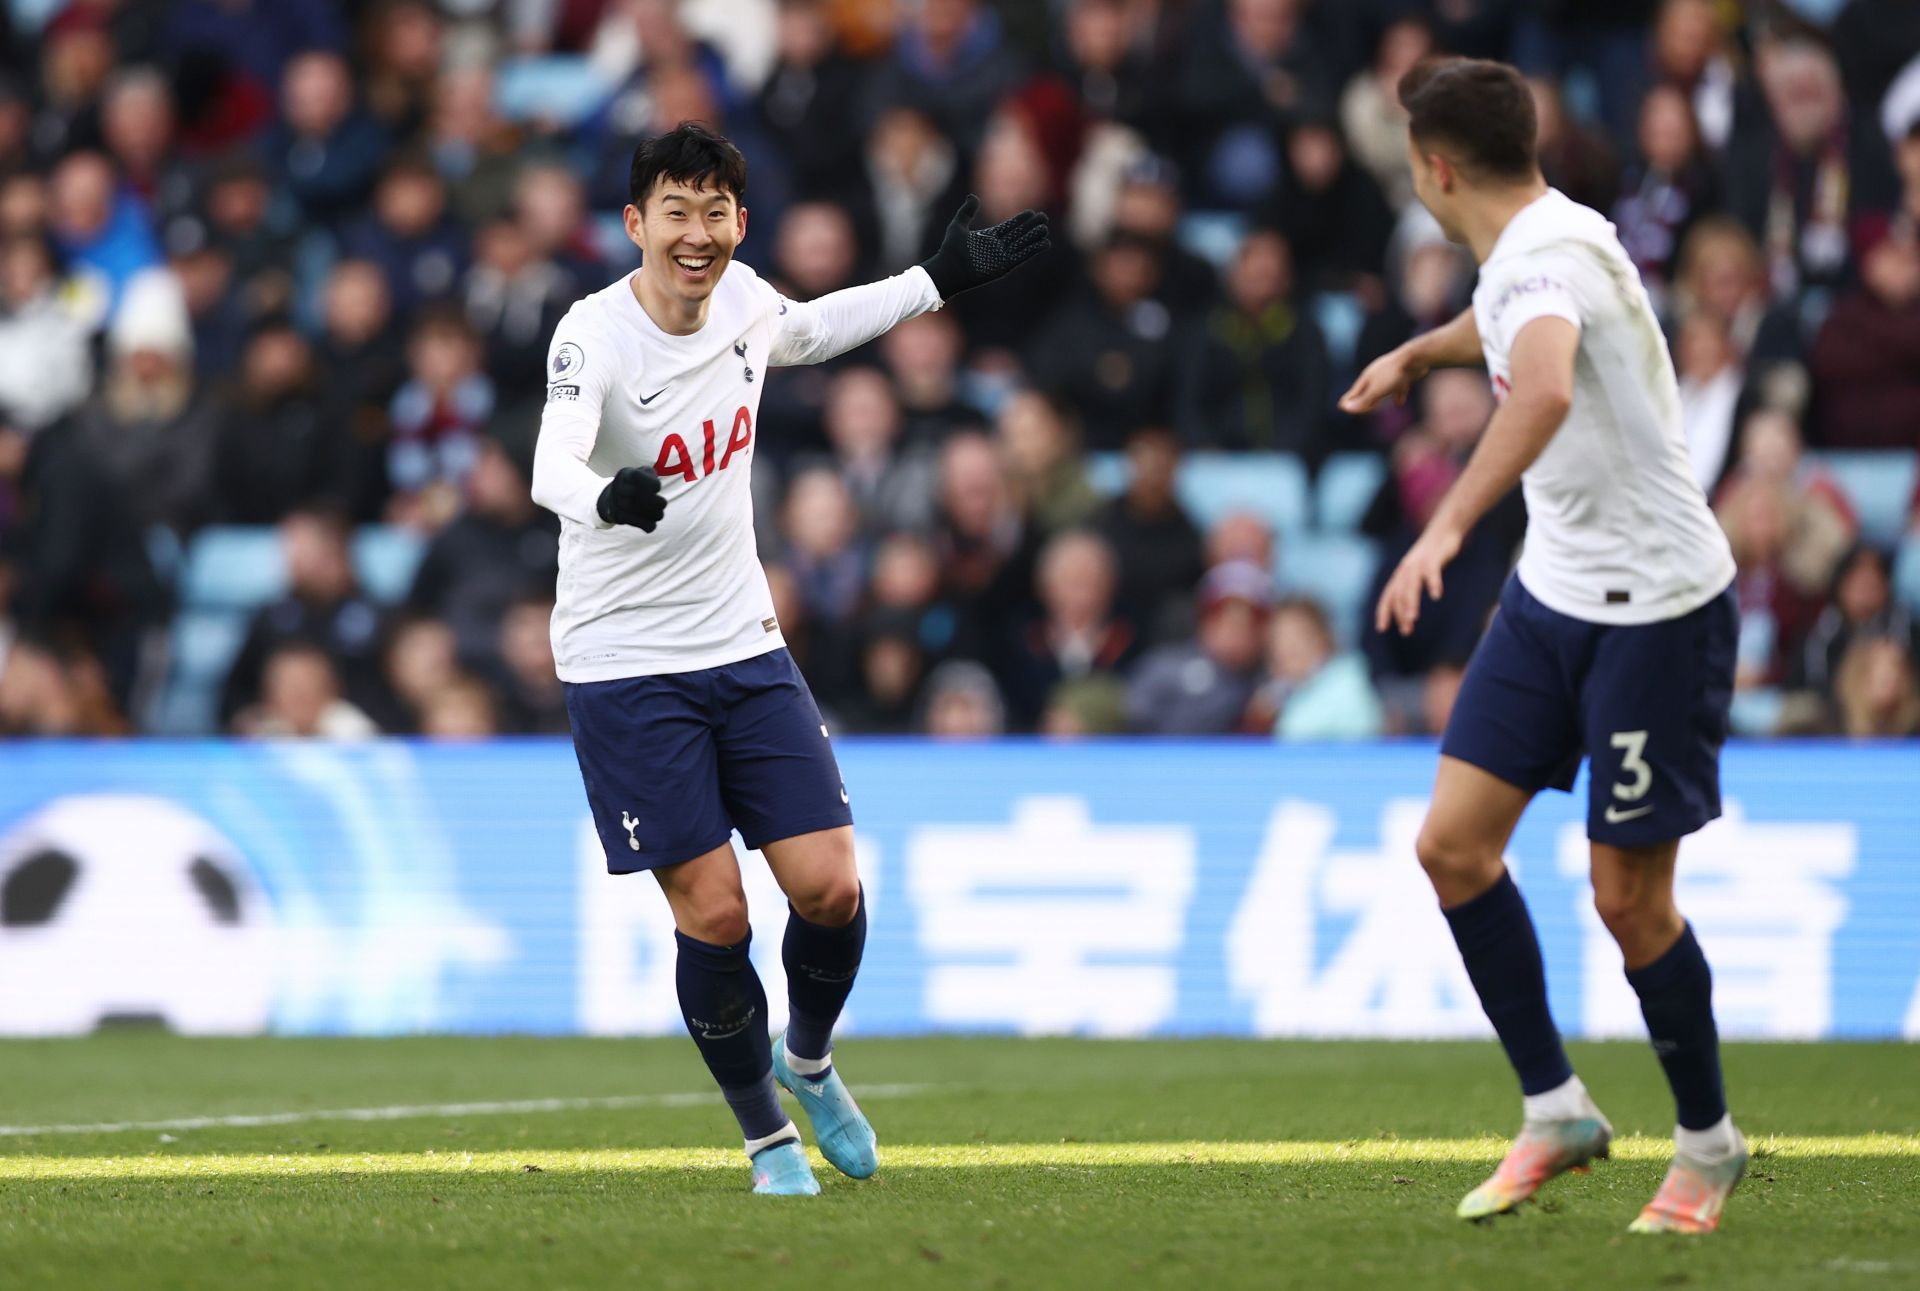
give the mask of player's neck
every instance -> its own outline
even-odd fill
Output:
[[[688,300],[664,289],[650,279],[644,269],[630,278],[630,286],[639,305],[658,328],[669,335],[684,336],[696,333],[704,327],[709,314],[710,296],[696,301]]]
[[[1476,201],[1463,209],[1460,218],[1460,231],[1478,264],[1484,264],[1491,255],[1495,245],[1509,223],[1522,210],[1547,193],[1548,186],[1543,178],[1536,176],[1529,181],[1502,188],[1485,190]]]

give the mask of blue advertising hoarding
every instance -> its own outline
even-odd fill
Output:
[[[156,1016],[185,1032],[383,1033],[412,1032],[677,1033],[670,918],[650,879],[607,876],[567,742],[513,739],[476,745],[259,743],[17,743],[0,746],[0,1034],[82,1033],[110,1016]],[[1456,1036],[1488,1033],[1412,852],[1435,759],[1425,743],[1284,748],[1255,742],[963,743],[846,740],[839,750],[853,800],[873,928],[848,1026],[870,1034],[963,1030],[1102,1035]],[[1682,847],[1680,895],[1713,962],[1723,1032],[1749,1038],[1920,1037],[1920,745],[1737,745],[1726,754],[1727,815]],[[1540,927],[1558,1020],[1572,1035],[1640,1035],[1638,1009],[1586,892],[1583,790],[1542,796],[1521,823],[1508,854]],[[758,961],[780,1022],[782,901],[758,857],[744,855]]]

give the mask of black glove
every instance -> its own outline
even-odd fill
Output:
[[[664,515],[666,503],[661,494],[661,482],[652,468],[628,466],[620,469],[599,495],[596,508],[601,518],[610,524],[625,524],[635,526],[648,533],[652,533]]]
[[[999,278],[1027,260],[1049,249],[1048,216],[1030,209],[987,229],[972,230],[968,227],[979,208],[979,198],[970,194],[950,223],[935,254],[922,263],[943,301]]]

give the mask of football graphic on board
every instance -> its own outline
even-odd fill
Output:
[[[274,915],[264,893],[238,849],[206,820],[166,799],[155,796],[98,794],[59,797],[13,824],[0,839],[0,1034],[43,1035],[85,1033],[108,1021],[153,1021],[185,1034],[255,1033],[267,1027],[274,993]]]

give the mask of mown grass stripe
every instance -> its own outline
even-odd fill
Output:
[[[485,1101],[226,1114],[115,1122],[0,1125],[0,1137],[64,1136],[134,1132],[165,1132],[228,1128],[258,1128],[322,1122],[362,1122],[479,1117],[492,1115],[688,1107],[722,1103],[718,1090],[593,1097]],[[881,1084],[862,1087],[862,1099],[914,1097],[941,1088],[931,1084]]]
[[[164,1154],[112,1156],[25,1155],[0,1158],[0,1182],[67,1179],[144,1179],[446,1173],[522,1173],[530,1165],[551,1173],[634,1172],[740,1169],[740,1152],[730,1148],[524,1150],[477,1152],[258,1154]],[[1485,1137],[1460,1139],[1238,1142],[1233,1141],[888,1145],[883,1148],[883,1169],[899,1170],[1047,1167],[1130,1167],[1164,1165],[1271,1165],[1493,1162],[1505,1152],[1506,1140]],[[1920,1162],[1920,1135],[1867,1134],[1848,1136],[1761,1136],[1752,1141],[1760,1152],[1779,1158],[1912,1158]],[[1614,1140],[1614,1157],[1634,1161],[1665,1160],[1673,1150],[1670,1140],[1638,1136]]]

